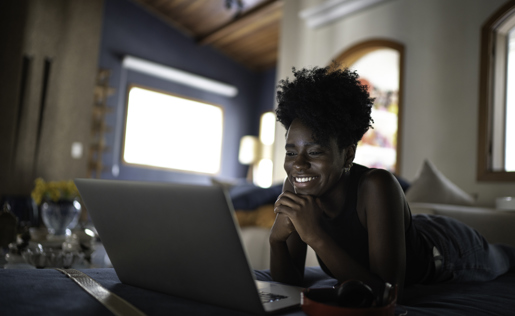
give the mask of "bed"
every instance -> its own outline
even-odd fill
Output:
[[[62,273],[53,269],[24,269],[12,270],[0,269],[0,314],[5,315],[111,315],[113,314]],[[460,284],[418,285],[405,289],[404,303],[396,305],[396,315],[422,315],[426,316],[459,315],[513,315],[515,310],[515,273],[510,273],[490,282],[478,284]],[[249,315],[244,313],[147,290],[120,283],[113,268],[105,269],[86,269],[80,270],[90,276],[109,290],[128,301],[148,315]],[[328,277],[316,266],[306,269],[306,286],[317,287],[328,287],[333,285],[335,280]],[[267,270],[255,270],[257,279],[269,280],[270,276]],[[281,313],[280,315],[306,315],[300,308]]]
[[[70,279],[55,269],[0,269],[0,315],[111,315],[111,313]],[[515,270],[492,281],[484,283],[445,284],[431,285],[415,285],[405,289],[403,298],[396,308],[396,315],[449,315],[515,315]],[[104,269],[81,269],[86,273],[109,290],[128,301],[148,315],[248,315],[244,313],[130,286],[121,283],[113,268]],[[492,209],[469,206],[446,205],[437,203],[415,203],[410,203],[413,213],[429,213],[456,217],[478,230],[491,242],[502,242],[515,245],[515,212],[502,212]],[[250,239],[266,234],[273,220],[273,210],[269,206],[276,199],[280,187],[274,187],[268,190],[259,190],[250,186],[240,186],[233,188],[231,197],[235,206],[238,223],[242,226],[242,232],[247,231]],[[337,282],[328,276],[318,267],[307,267],[304,287],[330,287]],[[272,280],[266,267],[254,268],[257,280]],[[299,307],[282,313],[281,315],[306,315]],[[268,238],[262,238],[261,256],[258,252],[255,257],[261,257],[268,252],[265,248]],[[257,261],[256,266],[263,263]],[[254,239],[254,249],[257,243]],[[257,225],[260,229],[254,229]]]

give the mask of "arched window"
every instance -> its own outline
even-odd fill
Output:
[[[357,71],[363,84],[369,85],[369,92],[375,99],[372,115],[374,121],[373,128],[368,131],[358,145],[355,161],[369,167],[382,168],[398,173],[400,169],[400,151],[401,145],[399,128],[402,116],[402,76],[403,54],[404,48],[402,44],[387,40],[378,39],[359,43],[348,49],[335,59],[344,66]]]
[[[484,181],[515,181],[515,1],[510,1],[491,16],[483,26],[481,36],[481,53],[479,111],[478,162],[477,179]]]

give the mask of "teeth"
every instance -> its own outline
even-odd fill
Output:
[[[295,180],[297,182],[307,182],[312,180],[316,178],[317,177],[305,177],[299,178],[301,177],[296,177]]]

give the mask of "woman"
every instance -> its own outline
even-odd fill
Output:
[[[272,278],[277,281],[297,285],[302,285],[307,245],[313,248],[324,271],[341,282],[351,279],[358,279],[370,286],[376,295],[380,296],[386,283],[398,284],[400,293],[404,286],[419,283],[431,283],[447,281],[486,281],[506,272],[515,264],[515,249],[504,245],[490,245],[474,230],[451,218],[423,215],[412,216],[401,187],[395,177],[386,170],[368,168],[353,163],[357,143],[373,122],[370,115],[373,102],[364,86],[360,85],[357,73],[339,69],[334,65],[324,68],[293,70],[294,80],[280,80],[277,95],[277,117],[287,130],[284,167],[287,174],[281,194],[275,204],[276,219],[270,234]]]

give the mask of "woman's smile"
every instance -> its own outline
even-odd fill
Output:
[[[311,182],[311,181],[316,179],[319,177],[294,177],[295,182],[298,183],[304,183]]]
[[[296,193],[303,194],[309,194],[309,191],[305,191],[310,189],[312,190],[316,185],[317,179],[318,181],[320,177],[316,176],[295,176],[297,177],[293,177],[293,179],[292,183],[295,189]]]

